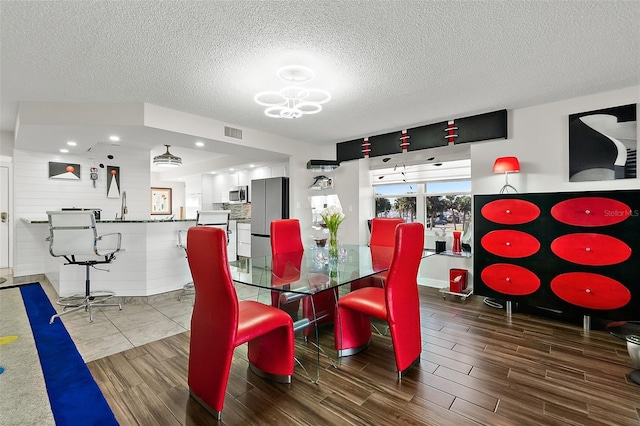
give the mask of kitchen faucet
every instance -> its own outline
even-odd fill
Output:
[[[119,220],[125,221],[125,215],[128,214],[128,209],[126,203],[126,191],[123,191],[122,194],[122,199],[120,216]],[[116,215],[116,219],[118,219],[117,214]]]

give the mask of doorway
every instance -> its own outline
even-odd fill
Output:
[[[9,168],[4,166],[0,166],[0,268],[9,268]]]

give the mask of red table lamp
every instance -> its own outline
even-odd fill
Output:
[[[507,193],[509,188],[516,192],[517,192],[516,188],[508,183],[508,173],[520,173],[520,165],[517,157],[513,156],[507,157],[501,157],[496,159],[494,164],[493,171],[495,173],[505,173],[505,185],[500,189],[500,194]]]

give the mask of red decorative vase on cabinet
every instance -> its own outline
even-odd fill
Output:
[[[461,242],[461,232],[459,231],[454,231],[453,234],[453,247],[452,251],[455,253],[459,253],[462,251]]]

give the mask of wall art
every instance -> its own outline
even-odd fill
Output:
[[[119,166],[107,166],[107,198],[120,198],[120,170]]]
[[[49,162],[49,178],[56,179],[80,180],[80,164],[66,163],[53,162]]]
[[[569,115],[569,182],[612,180],[617,179],[636,178],[637,174],[636,156],[637,150],[637,127],[636,104],[620,106]]]
[[[151,188],[151,215],[168,215],[172,214],[172,188]]]

